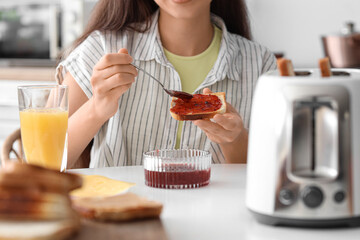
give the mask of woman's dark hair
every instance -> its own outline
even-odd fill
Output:
[[[101,30],[121,31],[129,29],[141,32],[148,30],[150,26],[151,16],[158,8],[157,4],[152,0],[99,0],[93,11],[88,24],[84,32],[74,43],[73,47],[75,47],[82,43],[94,30]],[[211,12],[222,18],[225,21],[228,31],[242,36],[248,39],[251,39],[250,25],[248,19],[247,8],[244,0],[213,0],[211,3]],[[146,22],[145,28],[140,28],[142,22]]]
[[[220,17],[224,20],[226,26],[228,31],[239,35],[251,40],[251,33],[250,24],[248,16],[247,6],[246,5],[245,0],[213,0],[211,3],[211,12]]]

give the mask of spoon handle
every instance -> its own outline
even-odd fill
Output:
[[[131,65],[138,69],[139,70],[143,71],[145,74],[149,76],[153,79],[159,84],[160,84],[164,91],[168,94],[173,97],[175,97],[183,99],[190,99],[194,96],[193,95],[185,92],[172,90],[166,89],[162,83],[156,78],[149,73],[143,69],[139,67],[138,66],[131,63]]]
[[[130,64],[139,70],[144,71],[142,72],[149,76],[157,82],[163,87],[161,88],[164,88],[163,84],[156,78],[145,70],[136,65],[132,63]]]

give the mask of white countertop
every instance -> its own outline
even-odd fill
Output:
[[[245,195],[246,165],[240,164],[218,164],[212,166],[210,184],[204,187],[193,189],[162,189],[152,188],[145,185],[144,180],[143,168],[139,166],[73,170],[69,171],[85,174],[97,174],[124,181],[136,183],[136,185],[129,190],[139,195],[164,203],[164,208],[161,217],[162,224],[167,235],[170,240],[197,239],[202,239],[206,240],[213,239],[270,240],[337,240],[342,239],[351,240],[360,239],[360,228],[316,229],[281,227],[275,227],[259,224],[252,216],[245,206]]]

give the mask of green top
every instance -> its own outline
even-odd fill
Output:
[[[182,91],[194,93],[197,88],[205,79],[208,74],[215,63],[217,59],[220,48],[220,45],[222,36],[222,32],[219,28],[214,25],[214,36],[212,41],[209,47],[203,52],[198,55],[189,57],[176,55],[170,52],[164,48],[165,54],[168,60],[174,67],[178,73],[180,77],[182,86]],[[175,147],[177,150],[180,146],[181,135],[183,124],[180,120],[177,134],[177,138]]]

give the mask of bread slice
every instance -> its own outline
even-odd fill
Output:
[[[321,73],[322,77],[331,77],[332,75],[330,63],[330,61],[328,57],[323,58],[319,59],[319,66]]]
[[[217,114],[221,114],[226,112],[226,107],[225,92],[216,92],[218,93],[202,94],[194,94],[194,97],[188,101],[180,99],[173,97],[172,99],[170,111],[172,117],[177,120],[184,121],[190,120],[207,119],[213,118]],[[210,95],[215,96],[220,100],[219,105],[215,105],[211,103],[206,103],[203,98],[204,98]],[[181,113],[173,109],[179,105],[186,110],[186,113]],[[200,111],[191,111],[196,107]],[[210,109],[215,107],[219,107],[215,110]]]
[[[295,76],[295,74],[291,60],[284,58],[280,58],[278,59],[277,60],[277,64],[280,75],[281,76]]]
[[[102,198],[78,198],[72,199],[74,209],[82,216],[86,218],[98,220],[103,221],[125,221],[137,219],[150,218],[155,218],[160,216],[163,207],[161,203],[149,200],[132,193],[126,193],[119,195],[110,197]]]
[[[39,240],[56,239],[66,239],[76,231],[80,227],[79,215],[72,209],[69,191],[81,185],[82,178],[74,174],[61,173],[57,171],[47,169],[33,165],[14,162],[8,162],[4,167],[0,169],[0,239],[35,239]]]
[[[71,202],[69,197],[63,194],[49,193],[44,192],[40,193],[33,193],[25,191],[24,192],[12,191],[6,191],[8,192],[0,191],[0,219],[25,220],[29,219],[36,220],[51,220],[71,218],[75,213],[71,206]]]
[[[78,218],[74,218],[72,219],[52,221],[18,221],[4,220],[0,220],[0,239],[11,240],[60,240],[67,239],[76,233],[80,227],[80,222]]]
[[[1,169],[0,174],[0,187],[11,188],[22,188],[26,189],[33,188],[37,188],[47,192],[67,193],[74,189],[81,187],[82,183],[82,177],[76,174],[65,173],[54,170],[48,169],[42,167],[29,164],[24,164],[16,162],[9,162]]]

